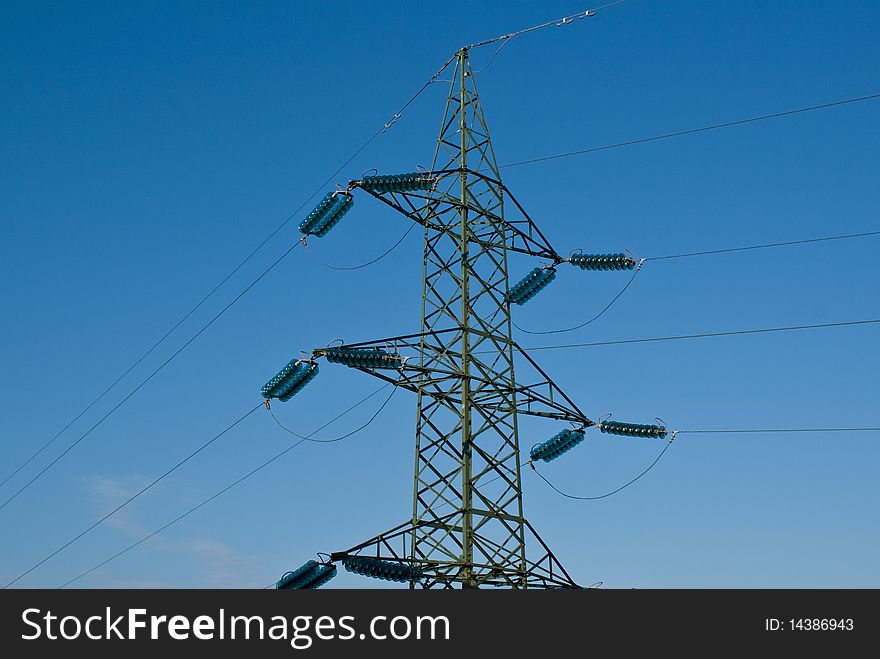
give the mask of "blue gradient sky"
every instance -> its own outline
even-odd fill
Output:
[[[249,252],[412,95],[458,46],[584,9],[576,3],[447,2],[404,3],[6,3],[0,11],[0,284],[3,302],[0,476],[4,477],[71,419]],[[477,81],[499,161],[507,162],[880,91],[880,6],[876,3],[629,1],[572,26],[546,30],[512,41]],[[578,581],[616,587],[880,587],[876,435],[681,435],[654,471],[621,494],[595,503],[564,500],[524,472],[526,514]],[[505,181],[558,248],[606,252],[628,247],[643,256],[877,230],[880,101],[504,171]],[[1,512],[0,581],[8,582],[258,402],[258,388],[292,356],[342,336],[349,342],[418,331],[422,245],[417,230],[388,259],[356,274],[326,270],[299,249],[107,421]],[[401,391],[372,426],[346,443],[302,447],[174,527],[79,582],[82,586],[262,587],[321,551],[342,550],[410,516],[415,400]],[[537,352],[540,362],[587,413],[643,423],[661,415],[674,428],[788,427],[878,425],[878,329],[862,328]],[[614,311],[583,330],[551,339],[521,338],[529,346],[877,317],[877,237],[783,249],[649,263]],[[56,587],[199,502],[289,444],[290,438],[259,412],[141,499],[19,582],[19,586]],[[298,238],[292,222],[157,351],[42,455],[0,490],[4,500],[113,406]],[[613,489],[645,468],[662,445],[593,433],[583,445],[542,471],[567,492],[591,496]],[[338,178],[343,182],[373,167],[394,173],[430,163],[447,87],[432,86]],[[571,270],[515,316],[528,329],[577,324],[604,306],[626,277]],[[365,199],[313,251],[336,265],[368,261],[396,240],[406,226],[387,209]],[[285,424],[310,431],[379,386],[361,373],[328,367],[299,397],[275,408]],[[376,399],[321,434],[326,437],[355,428],[375,411]],[[523,424],[525,447],[556,433],[555,423]],[[332,586],[373,586],[360,577],[341,573]],[[485,66],[493,50],[473,52],[474,68]],[[514,260],[514,276],[533,264]]]

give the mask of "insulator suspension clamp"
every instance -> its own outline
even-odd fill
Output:
[[[439,178],[427,172],[415,172],[391,175],[376,175],[364,176],[358,183],[362,189],[376,193],[400,193],[420,191],[431,191],[435,189]]]
[[[335,565],[328,563],[319,563],[314,560],[310,560],[296,570],[284,574],[274,587],[277,589],[317,589],[325,584],[337,575],[337,569]]]
[[[343,566],[347,571],[366,576],[383,580],[403,583],[416,581],[422,578],[422,571],[416,566],[398,562],[356,555],[349,555],[342,559]]]
[[[374,369],[401,369],[407,360],[398,353],[390,353],[380,348],[349,348],[341,346],[339,347],[328,347],[319,352],[331,363],[339,363],[353,368]]]
[[[330,231],[354,205],[354,198],[350,191],[346,189],[328,193],[299,225],[300,231],[304,234],[322,237]]]
[[[604,433],[619,435],[624,436],[650,438],[665,438],[667,435],[667,430],[665,426],[650,424],[640,424],[628,423],[606,420],[596,424],[598,429]]]
[[[556,278],[556,271],[554,266],[547,266],[545,267],[536,267],[525,277],[516,284],[510,288],[506,296],[508,303],[522,305],[529,301],[550,284]]]
[[[557,458],[569,451],[583,441],[585,437],[585,427],[574,429],[565,429],[559,432],[548,440],[532,447],[530,451],[530,464],[535,461],[540,460],[548,462]]]
[[[608,271],[631,270],[636,267],[637,263],[636,259],[623,253],[609,254],[587,254],[577,253],[572,255],[568,258],[568,262],[584,270],[597,271]]]
[[[269,406],[268,401],[272,398],[277,398],[283,402],[287,401],[304,388],[318,373],[318,364],[311,360],[304,360],[294,358],[260,389],[268,410]]]

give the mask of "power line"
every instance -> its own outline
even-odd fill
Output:
[[[373,140],[385,130],[381,129],[374,134],[326,180],[271,232],[233,269],[183,316],[160,338],[155,342],[90,403],[59,431],[19,466],[0,483],[1,487],[31,462],[47,448],[90,409],[101,400],[127,375],[162,344],[178,328],[200,308],[228,281],[239,271],[306,206],[312,198],[330,184],[336,176],[362,152],[366,149]]]
[[[675,431],[674,435],[687,434],[732,433],[811,433],[834,432],[880,432],[880,427],[858,427],[854,428],[818,428],[774,429],[728,429],[706,430],[685,430]],[[535,473],[552,489],[559,494],[567,498],[577,500],[598,500],[610,497],[635,483],[653,469],[671,445],[673,441],[668,441],[661,451],[648,467],[631,480],[616,489],[601,495],[593,496],[578,496],[569,494],[561,490],[550,481],[535,467],[534,463],[529,463]]]
[[[880,231],[865,232],[798,240],[736,247],[643,258],[642,262],[665,260],[745,251],[799,245],[865,237],[871,237],[880,235]],[[527,330],[512,320],[513,326],[523,333],[535,335],[564,333],[583,328],[603,316],[617,301],[626,291],[633,282],[641,267],[641,263],[627,282],[614,298],[597,314],[587,321],[575,326],[562,329],[539,331]]]
[[[457,56],[452,55],[429,79],[384,125],[379,132],[380,134],[385,132],[399,120],[403,113],[429,86],[435,82],[442,73]]]
[[[571,24],[576,20],[593,17],[600,11],[615,5],[625,2],[627,0],[615,0],[601,6],[523,29],[497,37],[470,44],[464,47],[467,50],[492,44],[501,41],[508,42],[514,38],[524,34],[554,26],[562,26]],[[457,57],[455,52],[416,93],[412,98],[405,103],[402,107],[385,125],[382,132],[391,127],[400,117],[405,109],[426,89],[435,82],[439,82],[438,78]],[[496,52],[492,59],[482,70],[488,68],[506,44],[505,42]]]
[[[2,481],[2,486],[29,464],[108,393],[129,373],[160,345],[186,320],[206,302],[221,287],[245,265],[250,261],[255,254],[287,225],[306,204],[327,185],[349,164],[368,147],[373,140],[393,125],[403,112],[442,72],[453,59],[449,59],[402,107],[383,128],[377,131],[297,208],[164,335],[145,352],[96,398]],[[588,153],[613,148],[732,126],[873,99],[880,97],[880,93],[871,95],[756,117],[645,138],[528,160],[504,164],[499,167],[507,167]],[[722,250],[656,257],[647,260],[658,260],[780,246],[864,236],[875,235],[880,232],[867,233],[800,241],[796,241]],[[526,32],[561,23],[554,21],[491,40],[471,45],[474,47],[513,37]],[[402,242],[403,236],[390,250],[371,262],[353,267],[336,267],[326,264],[330,268],[342,270],[354,270],[371,265],[385,256]],[[21,490],[0,506],[1,511]],[[585,17],[577,14],[567,18]],[[600,8],[618,3],[611,3]],[[582,325],[571,329],[579,329]],[[591,323],[592,319],[583,325]],[[562,332],[572,330],[558,330]]]
[[[880,319],[863,320],[817,324],[728,331],[646,338],[605,341],[559,345],[537,346],[524,348],[529,351],[617,345],[679,340],[753,334],[815,329],[832,328],[867,325],[880,323]]]
[[[341,165],[324,181],[290,214],[272,231],[233,269],[183,316],[160,338],[153,344],[90,403],[36,451],[0,482],[1,487],[28,465],[103,398],[126,376],[163,343],[178,328],[211,298],[217,291],[249,262],[266,244],[288,225],[308,203],[328,185],[378,137],[385,132],[401,117],[403,112],[430,86],[455,57],[451,57],[393,116],[383,127],[374,133]],[[0,506],[0,511],[9,501],[8,500]]]
[[[772,248],[805,244],[873,236],[880,235],[880,231],[871,231],[866,232],[791,241],[770,243],[730,248],[675,254],[651,257],[647,257],[644,261],[653,261],[692,257],[761,249]]]
[[[74,537],[49,554],[27,570],[19,575],[2,588],[5,589],[12,585],[38,568],[52,558],[77,541],[115,514],[127,506],[212,444],[260,408],[263,404],[261,403],[245,413],[219,433],[214,436],[151,482],[145,486],[111,511]]]
[[[638,481],[652,469],[661,459],[671,445],[672,441],[668,441],[664,447],[651,464],[637,476],[625,484],[610,492],[596,496],[577,496],[568,494],[559,489],[544,476],[535,468],[534,463],[531,464],[532,470],[548,485],[555,491],[564,497],[577,500],[597,500],[607,498],[614,495]]]
[[[473,72],[473,75],[481,74],[491,67],[500,53],[507,45],[511,43],[511,38],[503,42],[496,50],[492,57],[490,58],[489,62],[480,69]]]
[[[266,276],[296,248],[300,243],[296,242],[280,256],[261,274],[203,326],[175,352],[153,371],[74,442],[48,464],[29,481],[0,505],[0,511],[4,508],[44,474],[68,453],[87,437],[117,410],[181,353],[242,297]]]
[[[805,428],[783,429],[778,428],[772,429],[712,429],[690,430],[682,430],[676,431],[676,434],[713,434],[768,433],[810,433],[833,432],[875,432],[880,431],[880,427],[850,427],[848,428]]]
[[[164,525],[77,576],[58,587],[64,588],[125,554],[200,509],[279,459],[307,440],[301,439],[217,492]],[[379,388],[315,430],[311,435],[321,431],[388,387],[390,383]]]
[[[635,139],[572,151],[544,156],[497,165],[499,169],[565,158],[634,145],[720,129],[794,115],[813,111],[873,100],[880,98],[880,92],[864,96],[851,98],[769,114],[757,116],[695,128]]]
[[[815,327],[821,327],[819,326],[802,326],[804,327],[794,328],[779,328],[772,330],[755,330],[735,332],[733,333],[750,333],[758,331],[781,331],[781,329],[805,329]],[[393,117],[391,122],[387,123],[379,133],[383,132],[389,128],[393,123],[395,121],[399,118],[400,114],[400,112]],[[232,487],[239,482],[240,482],[254,473],[255,473],[261,469],[269,463],[263,463],[265,464],[261,466],[235,483],[234,484],[228,487]],[[516,34],[520,34],[535,29],[539,29],[543,27],[550,26],[549,22],[548,24],[540,26],[535,26],[532,28],[528,28],[525,30],[521,31]],[[775,115],[770,115],[766,117],[760,118],[762,119],[771,118],[769,117],[776,116],[781,116],[784,114],[792,114],[795,112],[807,111],[805,110],[800,110],[796,111],[792,111],[787,113],[782,113]],[[661,339],[653,339],[656,340],[668,340],[671,338],[696,338],[696,336],[691,336],[689,337],[664,337]],[[745,123],[749,121],[754,121],[761,120],[756,118],[756,119],[745,120],[738,122],[734,122],[730,124],[724,124],[727,125],[734,125],[734,123]],[[553,156],[556,157],[565,157],[573,155],[578,155],[578,153],[569,153],[567,154],[561,154],[557,156]],[[685,131],[688,132],[698,132],[701,130],[707,130],[712,129],[707,127],[708,128],[696,129],[695,129],[691,131]],[[213,500],[211,499],[215,498],[230,488],[225,488],[227,489],[223,490],[216,495],[207,501]],[[122,401],[122,402],[107,415],[108,416],[114,412],[117,407],[126,401],[128,397]],[[288,450],[290,450],[296,446],[297,446],[302,442],[297,442],[292,446],[288,448],[285,452]],[[133,395],[139,388],[145,384],[146,383],[142,383],[142,385],[139,385],[129,396]],[[845,102],[843,101],[837,103],[831,104],[824,106],[819,106],[822,107],[827,107],[830,105],[837,105]],[[522,163],[513,163],[509,165],[504,165],[507,166],[513,166],[517,164],[525,164],[525,162],[520,162]],[[583,17],[586,17],[590,15],[590,11],[583,13]],[[856,323],[841,323],[839,324],[834,324],[837,325],[858,324]],[[608,3],[610,7],[610,4],[619,4],[617,3],[624,1],[622,0],[617,0],[617,2],[612,3]],[[545,349],[550,348],[555,346],[544,346],[546,347],[538,348],[539,349]],[[65,451],[62,455],[57,458],[56,457],[56,461],[62,457],[68,451]],[[4,503],[0,508],[1,509],[5,506],[7,502],[8,504],[11,499]],[[75,442],[74,446],[82,440],[84,438],[81,438]],[[723,125],[719,125],[711,128],[719,128],[725,126]],[[877,321],[859,321],[860,323],[865,322],[879,322]],[[506,37],[500,37],[502,38],[506,38],[512,36],[517,36],[515,35],[506,35]],[[40,475],[46,471],[44,469],[44,472],[40,472],[40,474],[38,474],[36,478],[39,478]],[[199,506],[196,507],[196,509],[200,507],[206,503],[208,502],[205,502]],[[170,526],[170,524],[163,527],[160,531],[168,527],[166,526]],[[89,432],[97,426],[98,425],[97,423],[94,427],[87,432]],[[496,40],[491,40],[487,42],[484,43],[490,43]],[[51,463],[47,469],[52,466],[55,462]],[[433,79],[426,84],[430,84],[435,79]],[[657,137],[655,138],[650,138],[653,139],[661,139],[661,137]],[[423,90],[421,90],[415,95],[417,96]],[[67,449],[69,452],[69,450],[74,447],[72,446]],[[15,497],[19,493],[17,493],[11,498],[15,498]],[[811,109],[818,109],[818,107],[813,107],[815,108],[808,108]],[[485,45],[482,43],[478,44],[474,44],[477,45]],[[673,135],[666,135],[668,136],[663,136],[666,137],[670,137]],[[98,422],[100,424],[104,419],[102,419],[102,420]],[[278,456],[276,457],[280,457],[284,452]],[[855,102],[853,101],[845,101],[846,102]],[[270,462],[274,461],[274,457],[273,460],[268,461]],[[184,515],[185,516],[190,513],[189,512]],[[550,159],[548,158],[544,158],[541,160],[546,159]],[[560,24],[565,24],[565,22],[564,22]],[[876,95],[880,97],[880,94]],[[681,134],[686,134],[684,133],[678,133]],[[360,267],[365,267],[363,266],[357,266]],[[165,364],[161,365],[164,367]],[[416,97],[413,97],[413,101],[414,99]],[[172,356],[172,360],[173,358],[175,356]],[[149,536],[147,537],[153,537],[151,536],[153,535]],[[406,105],[403,107],[406,108]],[[642,140],[645,141],[649,141],[647,140]],[[608,148],[612,148],[610,147],[605,147]],[[718,334],[713,334],[716,335],[720,335]],[[629,342],[633,342],[631,341],[626,341]],[[441,71],[443,70],[441,67]],[[435,75],[436,79],[437,75]],[[107,418],[106,416],[103,418]],[[424,89],[425,87],[421,88]],[[200,330],[199,335],[201,332]],[[154,374],[152,375],[155,375],[155,371]],[[142,542],[143,540],[139,541]],[[406,104],[409,105],[409,103]],[[27,484],[30,485],[30,483]],[[373,139],[372,137],[371,140]],[[177,354],[176,352],[175,355]],[[161,366],[160,369],[162,368]],[[383,406],[384,408],[384,403]],[[277,418],[276,421],[277,423]],[[31,483],[33,482],[32,480]],[[138,544],[140,543],[135,543]]]
[[[617,301],[626,291],[634,281],[641,267],[641,263],[634,272],[626,284],[608,304],[597,314],[588,320],[576,326],[562,329],[539,331],[531,331],[523,328],[511,320],[512,324],[520,331],[527,334],[540,335],[563,333],[574,331],[582,328],[590,324],[604,315]]]
[[[615,0],[601,6],[523,29],[466,46],[467,50],[488,45],[501,41],[503,42],[497,49],[487,64],[472,74],[479,74],[489,69],[504,48],[511,43],[513,39],[524,34],[554,26],[559,27],[572,24],[576,20],[594,17],[599,11],[624,2],[627,0]],[[451,61],[451,59],[438,73],[442,72]]]
[[[108,393],[129,373],[170,336],[174,331],[209,299],[235,274],[251,260],[256,253],[286,226],[307,203],[327,185],[380,135],[388,130],[400,117],[405,109],[429,86],[434,82],[454,58],[450,58],[401,108],[383,127],[375,133],[358,149],[292,213],[258,245],[205,296],[98,396],[59,431],[4,479],[0,484],[2,486],[18,473],[47,448],[62,434]],[[571,152],[504,164],[499,167],[509,167],[552,159],[573,156],[613,148],[732,126],[878,98],[879,93],[870,95],[719,124]],[[577,18],[584,18],[597,11],[624,1],[619,0],[596,8],[495,38],[474,44],[468,47],[476,47],[515,37],[525,33],[554,25],[564,25]],[[694,254],[653,257],[652,260],[702,255]],[[360,266],[335,269],[357,269],[373,263]],[[741,249],[757,249],[759,246]],[[734,249],[725,251],[739,251]]]
[[[127,506],[196,456],[263,406],[263,403],[259,403],[223,430],[204,443],[162,474],[79,534],[45,557],[29,569],[2,587],[7,588],[29,574],[65,549],[70,546],[108,519]],[[358,428],[338,438],[331,440],[312,439],[310,435],[308,436],[299,435],[286,428],[276,420],[281,427],[305,441],[324,443],[337,442],[356,434],[370,425],[387,405],[397,388],[393,387],[390,394],[368,421]]]
[[[394,244],[381,254],[371,260],[361,264],[353,266],[336,266],[326,262],[305,245],[307,254],[321,265],[329,269],[341,271],[352,271],[362,269],[370,266],[382,260],[397,248],[409,234],[419,224],[413,223],[411,225]]]
[[[279,427],[290,434],[302,440],[318,443],[333,443],[341,441],[350,437],[361,431],[371,424],[375,419],[384,409],[390,401],[397,389],[396,385],[391,390],[390,394],[372,416],[362,425],[354,430],[333,439],[319,439],[311,437],[314,433],[307,435],[302,435],[282,424],[275,414],[270,409],[270,415]]]
[[[524,34],[554,26],[562,26],[571,24],[576,20],[593,17],[600,11],[625,2],[627,0],[615,0],[592,9],[589,9],[570,15],[503,35],[468,45],[466,48],[470,49],[492,44],[501,41],[506,41]]]

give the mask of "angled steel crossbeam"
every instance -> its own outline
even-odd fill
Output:
[[[343,551],[333,552],[328,556],[331,562],[344,562],[347,557],[363,556],[417,568],[419,576],[410,583],[428,588],[436,587],[453,588],[454,584],[462,582],[461,563],[452,556],[447,560],[438,559],[426,560],[413,559],[409,554],[409,540],[414,530],[413,522],[407,521],[377,536]],[[534,560],[529,560],[519,569],[511,569],[504,561],[474,566],[483,571],[478,586],[511,587],[522,587],[523,583],[529,588],[580,588],[556,558],[530,524],[526,523],[528,532],[541,548],[541,554]],[[455,514],[432,521],[419,522],[416,526],[429,527],[438,534],[434,536],[435,547],[441,547],[443,541],[451,541],[460,548],[456,540],[462,529],[455,523]],[[490,539],[481,537],[477,532],[477,542],[494,545]]]
[[[455,408],[461,405],[461,399],[450,395],[447,381],[464,377],[463,373],[452,366],[446,366],[440,361],[435,365],[426,366],[416,363],[406,355],[400,354],[397,350],[409,348],[417,352],[424,346],[428,347],[435,353],[460,359],[461,355],[449,349],[444,336],[460,330],[450,329],[398,336],[348,344],[339,347],[364,350],[390,350],[401,357],[400,366],[394,370],[362,367],[354,367],[358,370],[415,393],[423,393]],[[487,389],[479,404],[487,409],[500,408],[515,399],[517,403],[516,413],[549,418],[589,426],[594,424],[530,356],[524,349],[514,342],[514,350],[528,362],[537,373],[537,379],[529,384],[518,383],[510,390],[494,388]],[[492,385],[488,379],[472,373],[470,379],[485,385]],[[326,356],[328,348],[315,348],[312,353],[315,358]],[[499,342],[505,341],[504,337],[487,337]]]
[[[363,186],[363,180],[351,180],[348,188],[361,188],[366,192],[417,223],[436,231],[454,232],[458,229],[457,218],[463,209],[483,216],[494,225],[505,225],[509,232],[506,250],[546,259],[556,264],[565,260],[553,248],[530,216],[501,181],[471,169],[449,169],[425,173],[425,176],[435,179],[435,188],[429,191],[379,192]],[[462,200],[447,184],[457,182],[462,175],[484,180],[492,185],[490,189],[495,191],[488,201],[475,196]],[[482,231],[478,230],[471,232],[470,241],[480,243],[489,248],[503,248],[506,246],[490,242],[498,237],[496,230]],[[503,217],[500,211],[503,197],[512,202],[517,212],[517,217],[513,219]]]

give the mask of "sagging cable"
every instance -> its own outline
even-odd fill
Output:
[[[562,496],[575,500],[598,500],[610,497],[620,492],[635,483],[648,473],[660,460],[672,444],[676,434],[674,431],[664,447],[653,461],[644,470],[631,480],[612,491],[600,495],[592,496],[578,496],[569,494],[561,490],[546,478],[535,466],[533,462],[528,463],[531,468],[549,487]]]
[[[382,260],[394,251],[419,224],[412,223],[394,244],[379,255],[370,260],[357,265],[347,266],[334,265],[325,261],[307,247],[306,236],[302,237],[303,246],[307,248],[306,253],[321,265],[329,269],[339,271],[354,271],[369,267]]]
[[[529,330],[522,327],[515,322],[511,321],[514,326],[520,331],[526,334],[537,335],[557,334],[575,331],[584,327],[599,319],[619,300],[632,284],[647,259],[640,259],[630,278],[620,291],[595,315],[588,320],[578,325],[570,327],[543,331]]]
[[[77,576],[63,583],[59,588],[64,588],[90,574],[146,542],[209,504],[224,494],[263,470],[298,447],[305,440],[300,440],[285,448],[210,496],[153,531],[148,533],[107,558],[94,565]],[[312,434],[319,432],[349,413],[382,391],[386,387],[380,387],[316,429]],[[249,414],[256,410],[260,406],[256,406]],[[68,547],[75,539],[69,542]],[[112,511],[107,517],[113,514]]]
[[[333,443],[341,441],[350,437],[358,433],[368,427],[379,415],[389,403],[398,387],[390,383],[381,388],[392,387],[391,391],[388,396],[379,407],[366,422],[359,427],[340,436],[330,439],[321,439],[313,437],[314,433],[306,435],[297,432],[288,427],[280,421],[271,409],[267,407],[270,414],[277,425],[283,430],[297,438],[303,441],[308,441],[316,443]]]

